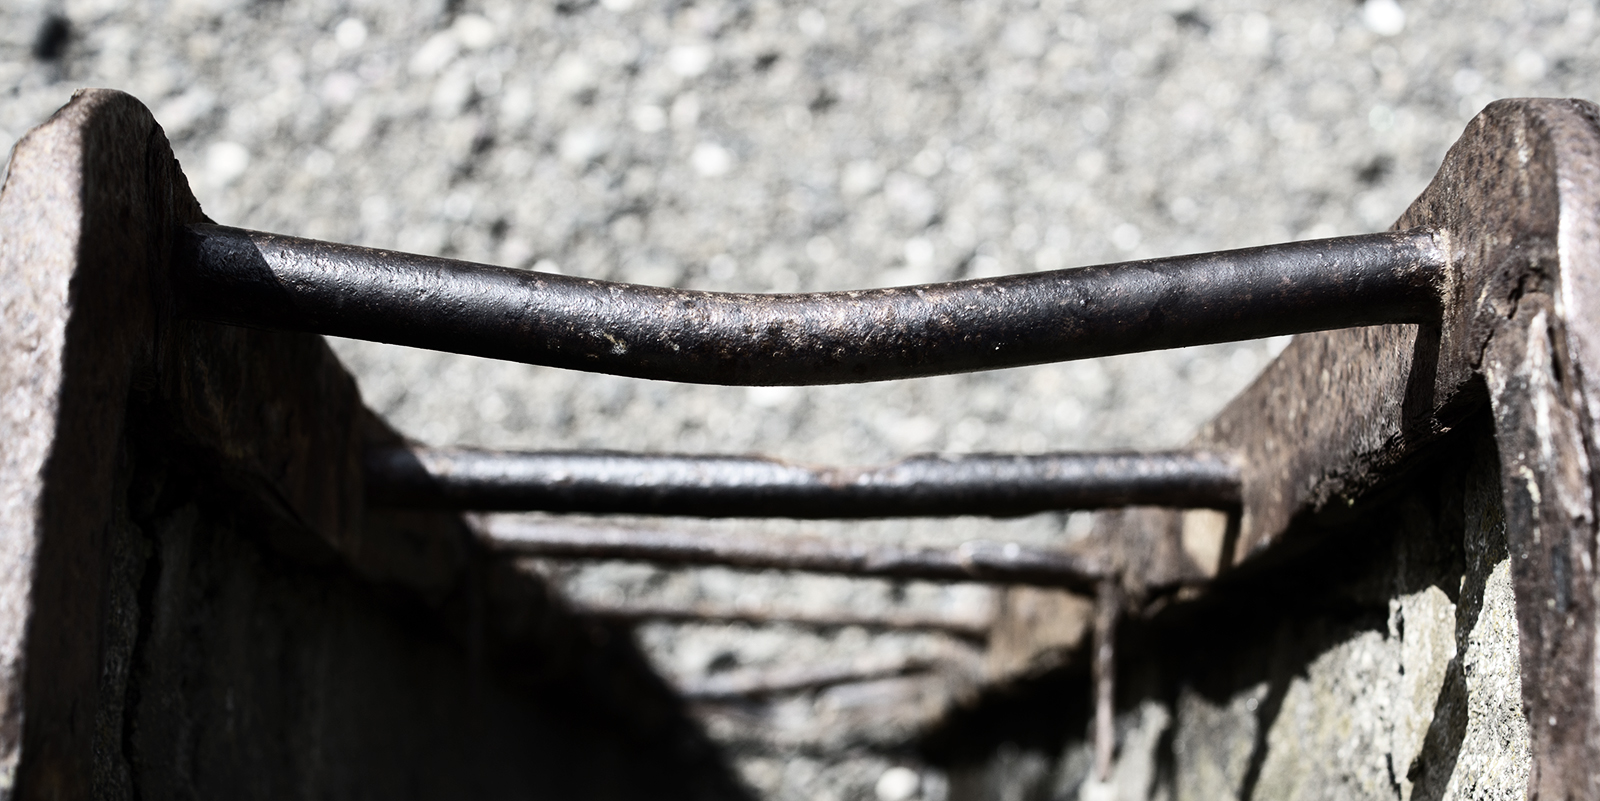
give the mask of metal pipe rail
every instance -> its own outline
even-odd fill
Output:
[[[1419,752],[1428,787],[1455,781],[1451,750],[1483,731],[1525,731],[1506,743],[1532,798],[1597,798],[1600,757],[1600,573],[1593,567],[1600,501],[1600,107],[1583,101],[1523,99],[1490,103],[1444,157],[1436,177],[1386,234],[934,286],[813,295],[733,295],[631,287],[209,227],[149,111],[118,92],[90,89],[16,145],[0,195],[0,305],[9,311],[0,381],[9,388],[0,461],[8,607],[0,695],[28,726],[4,751],[23,795],[34,782],[62,776],[62,795],[91,795],[98,749],[73,721],[118,711],[118,699],[164,689],[187,658],[204,672],[184,693],[202,721],[232,722],[211,687],[284,649],[311,649],[331,669],[273,674],[256,695],[257,707],[309,690],[331,698],[372,685],[352,714],[413,700],[415,687],[449,688],[532,653],[574,656],[507,690],[537,707],[550,689],[602,687],[568,668],[593,663],[632,699],[634,669],[553,614],[538,586],[503,568],[540,544],[464,543],[465,519],[446,514],[363,514],[363,447],[398,440],[371,418],[345,373],[311,337],[241,336],[180,318],[335,334],[650,378],[753,384],[878,380],[1378,323],[1421,323],[1315,333],[1296,342],[1200,431],[1193,446],[1238,460],[1240,500],[1228,522],[1148,507],[1100,516],[1085,558],[976,549],[891,559],[862,548],[801,553],[786,564],[998,579],[1041,571],[1051,582],[1097,581],[1096,775],[1110,774],[1118,660],[1150,659],[1157,702],[1201,690],[1229,709],[1252,694],[1260,656],[1290,672],[1341,667],[1349,593],[1371,600],[1465,575],[1459,609],[1507,625],[1479,644],[1506,668],[1464,688],[1441,656],[1423,669],[1442,672],[1400,693],[1439,720],[1488,698],[1490,714]],[[153,494],[195,502],[171,541],[226,545],[180,549],[177,563],[128,564],[112,530],[160,513]],[[719,536],[714,542],[626,546],[663,560],[791,558]],[[136,611],[195,631],[181,643],[125,642],[119,621]],[[1155,620],[1188,593],[1146,593],[1210,575],[1234,583],[1211,604]],[[1323,553],[1337,553],[1340,569],[1284,610],[1286,567],[1314,572]],[[1020,604],[999,608],[996,643],[1046,622]],[[265,717],[240,731],[262,742],[305,735],[304,724]],[[166,575],[194,575],[191,591],[150,599],[127,588]],[[1424,614],[1407,639],[1445,642],[1460,616]],[[472,729],[447,703],[411,707],[434,730]],[[394,749],[345,737],[338,745],[381,774]],[[1328,776],[1343,755],[1367,765],[1393,751],[1382,743],[1307,763]],[[1357,686],[1370,672],[1356,654],[1345,676],[1363,708],[1395,705]],[[1283,754],[1245,729],[1222,746],[1251,749],[1254,766]],[[260,575],[251,592],[209,593],[217,577]],[[390,658],[418,643],[444,656],[397,669]],[[1217,728],[1173,706],[1174,737]],[[623,544],[590,541],[561,545],[576,556],[623,552]],[[1287,706],[1258,714],[1256,734],[1294,717]],[[188,723],[155,707],[137,712],[157,729]],[[266,539],[242,531],[240,515],[275,520]],[[111,671],[128,649],[157,670]],[[126,477],[158,472],[163,481],[130,490]],[[318,575],[357,590],[318,593]],[[303,613],[324,606],[337,631]],[[372,608],[373,593],[402,601]]]
[[[390,448],[367,451],[364,469],[368,498],[383,505],[498,511],[529,511],[819,519],[976,515],[1003,517],[1057,510],[1145,505],[1229,509],[1239,504],[1239,469],[1228,457],[1210,453],[1076,453],[1025,455],[916,456],[879,467],[820,468],[755,457],[626,454],[598,452],[516,453],[460,449]]]
[[[808,295],[762,295],[698,292],[611,283],[340,245],[211,225],[194,225],[180,232],[174,292],[183,315],[217,322],[344,336],[529,363],[652,379],[731,385],[801,385],[874,381],[1002,368],[1149,350],[1388,323],[1425,323],[1439,320],[1447,259],[1431,231],[1412,230],[954,283]],[[503,453],[399,448],[367,452],[364,467],[369,498],[385,504],[455,508],[811,518],[850,518],[916,515],[1017,515],[1047,510],[1150,504],[1234,509],[1240,503],[1239,470],[1228,459],[1212,454],[1062,454],[1031,456],[916,457],[879,468],[821,469],[756,458],[589,453]],[[972,541],[953,551],[693,535],[663,531],[500,522],[490,532],[494,546],[520,554],[723,564],[904,578],[1012,581],[1099,591],[1096,637],[1096,775],[1110,774],[1111,628],[1118,613],[1116,568],[1081,555]]]
[[[173,283],[181,313],[193,318],[262,328],[320,333],[586,371],[682,382],[736,385],[806,385],[863,382],[976,371],[1338,328],[1437,320],[1446,258],[1429,231],[1406,231],[1327,239],[997,278],[861,291],[769,295],[702,292],[614,283],[329,243],[213,225],[193,225],[180,236]]]
[[[887,630],[902,629],[935,631],[969,639],[983,640],[989,637],[995,623],[992,615],[987,619],[894,610],[890,611],[855,613],[836,610],[825,610],[756,608],[701,602],[677,605],[623,601],[576,600],[569,597],[564,600],[570,609],[583,616],[608,620],[624,625],[634,625],[646,621],[739,623],[753,625],[787,624],[803,627],[828,628],[856,627]]]
[[[864,658],[820,665],[787,666],[763,669],[749,669],[709,676],[680,683],[677,689],[686,700],[705,702],[728,701],[818,689],[834,685],[846,684],[932,672],[941,666],[940,660],[911,656],[898,656],[885,659]]]
[[[722,534],[716,535],[648,528],[629,528],[496,518],[487,525],[488,540],[493,548],[512,555],[635,560],[665,563],[726,565],[749,568],[791,570],[889,578],[947,581],[987,581],[1060,587],[1091,591],[1114,570],[1096,557],[975,539],[952,549],[871,546],[827,540]]]

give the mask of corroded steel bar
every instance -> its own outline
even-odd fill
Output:
[[[974,371],[1346,327],[1437,320],[1445,259],[1432,234],[1420,231],[1383,233],[978,280],[862,291],[769,295],[702,292],[621,284],[335,244],[212,225],[185,228],[175,265],[174,287],[183,315],[217,322],[336,335],[586,371],[683,382],[740,385],[800,385],[862,382]]]
[[[908,548],[811,539],[719,534],[714,535],[649,528],[628,528],[513,519],[493,519],[487,526],[488,540],[497,550],[524,555],[620,559],[689,564],[712,564],[897,578],[954,581],[975,580],[1092,589],[1109,569],[1096,558],[1059,551],[988,541],[970,541],[952,549]]]
[[[834,685],[862,682],[928,672],[938,667],[936,660],[903,656],[896,658],[864,658],[850,661],[816,665],[803,665],[715,674],[680,683],[677,688],[683,697],[694,700],[709,701],[725,700],[784,694],[817,689]]]
[[[568,605],[579,614],[626,623],[636,623],[641,621],[742,623],[754,625],[785,624],[819,628],[858,627],[870,629],[921,629],[944,632],[966,638],[986,639],[994,623],[992,614],[985,619],[901,610],[888,610],[877,613],[859,613],[830,609],[815,610],[791,608],[776,608],[766,605],[756,608],[705,602],[678,604],[629,601],[608,602],[594,599],[567,599]]]
[[[1224,455],[1191,452],[1010,455],[918,456],[877,467],[822,468],[754,457],[623,454],[600,452],[515,453],[458,449],[392,448],[366,453],[366,489],[373,502],[390,505],[481,510],[661,514],[713,517],[855,518],[964,515],[1013,516],[1043,511],[1137,505],[1231,508],[1239,502],[1238,468]]]
[[[1114,764],[1115,730],[1116,631],[1121,613],[1121,590],[1115,577],[1108,577],[1100,581],[1096,589],[1096,608],[1093,635],[1093,665],[1094,735],[1093,739],[1094,773],[1097,782],[1106,783],[1110,781]]]

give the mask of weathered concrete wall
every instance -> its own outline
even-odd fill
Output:
[[[1272,568],[1273,575],[1242,576],[1220,584],[1215,597],[1188,609],[1127,624],[1123,636],[1116,769],[1106,785],[1091,780],[1090,744],[1080,733],[1055,752],[1013,747],[953,773],[952,799],[1519,799],[1526,796],[1531,744],[1523,713],[1517,628],[1501,499],[1498,456],[1482,421],[1412,471],[1404,489],[1339,519],[1303,522],[1326,530],[1318,550]]]

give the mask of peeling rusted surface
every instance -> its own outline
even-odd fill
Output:
[[[915,456],[880,467],[814,467],[755,457],[667,455],[585,452],[516,453],[459,449],[391,448],[370,450],[365,458],[368,496],[379,505],[476,510],[658,514],[715,517],[855,518],[972,515],[1003,517],[1046,511],[1144,505],[1230,509],[1238,504],[1237,467],[1226,456],[1201,452],[1003,455]]]
[[[203,225],[189,228],[175,274],[184,313],[200,319],[282,330],[307,331],[595,372],[696,383],[774,385],[851,383],[975,371],[1379,323],[1428,321],[1437,318],[1442,259],[1435,239],[1425,230],[1368,235],[944,284],[805,295],[766,295],[699,292],[611,283]]]

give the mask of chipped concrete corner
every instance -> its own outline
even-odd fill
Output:
[[[1117,759],[1109,783],[1091,779],[1091,742],[1079,737],[1054,754],[1003,753],[955,778],[956,798],[1145,799],[1521,799],[1527,797],[1534,752],[1523,710],[1517,615],[1494,443],[1485,420],[1476,421],[1458,442],[1408,475],[1404,492],[1335,525],[1312,555],[1315,567],[1286,567],[1277,575],[1219,589],[1200,612],[1172,619],[1169,613],[1129,624],[1117,723]]]
[[[1596,713],[1596,605],[1595,420],[1599,420],[1600,294],[1600,110],[1583,101],[1509,100],[1490,104],[1452,148],[1433,183],[1394,227],[1431,229],[1448,252],[1451,268],[1440,325],[1372,327],[1303,335],[1200,434],[1197,445],[1240,453],[1245,472],[1243,512],[1227,531],[1165,512],[1192,562],[1221,564],[1217,580],[1197,597],[1131,594],[1130,619],[1119,636],[1118,758],[1109,783],[1090,780],[1087,738],[1078,734],[1019,785],[1012,754],[973,766],[951,786],[988,787],[963,797],[1247,799],[1600,798],[1600,720]],[[1104,537],[1121,525],[1109,518],[1098,527]]]
[[[1371,614],[1304,662],[1215,701],[1189,685],[1180,689],[1173,730],[1176,798],[1476,798],[1519,799],[1525,796],[1531,757],[1527,726],[1521,711],[1517,628],[1501,517],[1470,518],[1460,533],[1430,528],[1426,519],[1410,521],[1392,554],[1397,564],[1432,561],[1413,549],[1425,539],[1463,535],[1465,573],[1447,567],[1428,584],[1412,589],[1397,574],[1384,621]],[[1499,507],[1492,464],[1479,463],[1478,477],[1464,499],[1469,506],[1491,495],[1487,508]]]
[[[321,339],[201,324],[173,318],[164,280],[175,226],[204,220],[158,127],[142,104],[119,91],[85,90],[15,147],[0,198],[0,390],[0,797],[45,798],[554,795],[577,798],[738,797],[742,792],[673,695],[625,640],[569,614],[534,579],[490,558],[458,516],[385,512],[364,508],[360,448],[399,438],[362,406],[353,381]]]

